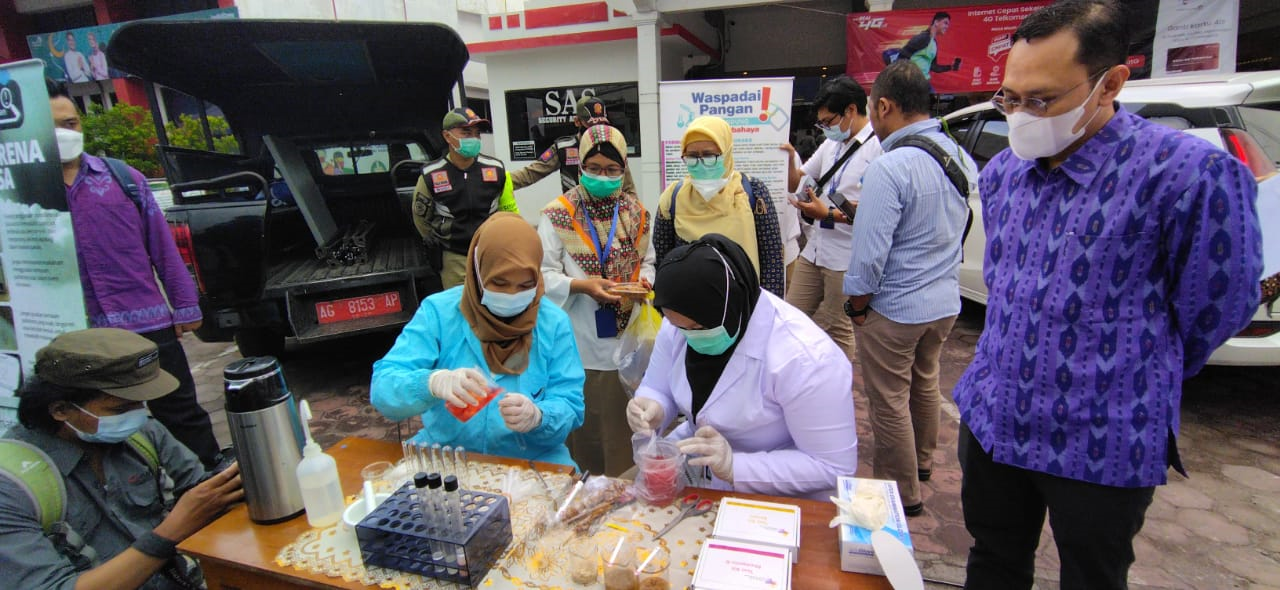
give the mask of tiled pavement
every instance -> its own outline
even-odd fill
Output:
[[[1170,484],[1158,489],[1145,526],[1136,543],[1137,561],[1130,574],[1131,589],[1280,590],[1280,435],[1280,369],[1211,368],[1187,383],[1180,446],[1191,479],[1171,473]],[[949,393],[971,358],[981,329],[981,311],[965,310],[944,350],[942,381],[944,397],[943,423],[931,481],[924,485],[925,514],[910,521],[917,557],[931,589],[955,588],[963,582],[965,557],[971,540],[963,526],[959,496],[961,474],[956,457],[958,416]],[[351,435],[395,440],[396,424],[387,421],[368,405],[369,366],[390,345],[390,339],[373,337],[308,348],[292,354],[285,362],[288,382],[295,395],[308,399],[317,417],[314,432],[324,446]],[[202,343],[190,336],[184,340],[204,403],[211,411],[220,440],[228,439],[220,396],[222,367],[239,356],[232,345]],[[1037,561],[1037,589],[1058,589],[1058,561],[1047,526]],[[860,376],[855,381],[860,447],[870,450],[872,441]],[[859,476],[870,476],[869,451],[862,452]]]

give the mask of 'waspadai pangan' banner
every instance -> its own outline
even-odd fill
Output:
[[[660,107],[663,186],[686,177],[686,169],[682,159],[680,143],[686,127],[698,116],[717,116],[727,121],[733,130],[733,156],[735,169],[764,181],[768,187],[776,211],[786,205],[786,153],[779,149],[780,145],[790,141],[791,108],[793,92],[793,77],[744,79],[678,81],[660,82]]]
[[[927,74],[936,93],[988,92],[997,90],[1002,82],[1005,60],[1012,45],[1012,35],[1026,16],[1052,3],[1046,0],[1009,4],[953,7],[936,10],[904,10],[849,14],[846,21],[848,58],[846,67],[848,75],[869,89],[875,78],[886,65],[897,59],[911,59]],[[936,18],[946,14],[946,23],[930,30]],[[903,49],[908,45],[924,47],[906,56]]]
[[[0,66],[0,266],[3,270],[3,286],[0,295],[0,423],[10,419],[15,400],[13,396],[23,377],[32,375],[36,351],[62,332],[86,328],[87,324],[70,215],[44,75],[44,63],[35,59]]]

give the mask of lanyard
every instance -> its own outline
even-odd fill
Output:
[[[843,176],[847,169],[849,162],[852,158],[852,156],[844,160],[844,161],[840,166],[839,170],[828,189],[828,195],[834,194],[839,186]],[[855,151],[861,147],[861,142],[855,142],[847,147],[851,153]]]
[[[590,216],[590,212],[585,207],[582,209],[587,222],[587,227],[590,233],[595,251],[599,260],[601,277],[607,278],[606,263],[611,250],[614,239],[615,239],[619,216],[620,200],[614,206],[611,226],[607,242],[602,246],[600,242],[598,233]]]

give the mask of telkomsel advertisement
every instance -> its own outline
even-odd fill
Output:
[[[1001,86],[1005,61],[1012,46],[1013,34],[1026,16],[1051,3],[1047,0],[1019,3],[955,7],[932,10],[900,10],[885,12],[849,14],[846,19],[847,41],[847,74],[868,89],[886,65],[898,60],[908,60],[918,66],[930,81],[935,93],[990,92]]]
[[[12,397],[25,375],[31,376],[36,351],[62,332],[86,328],[87,324],[71,222],[44,75],[44,65],[39,59],[0,65],[0,266],[3,276],[0,297],[0,423],[9,419],[16,400]]]

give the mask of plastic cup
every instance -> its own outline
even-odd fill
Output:
[[[395,467],[390,461],[378,461],[367,465],[361,470],[362,479],[371,483],[376,494],[391,493],[393,490],[393,483],[390,479]]]
[[[651,548],[638,550],[637,559],[639,563],[635,570],[638,582],[638,590],[670,590],[671,586],[668,577],[668,572],[670,561],[670,553],[658,545]]]
[[[600,553],[604,566],[604,585],[606,590],[638,590],[639,579],[635,571],[637,542],[633,537],[626,536],[618,538],[614,543],[601,547]]]
[[[594,586],[598,579],[598,547],[594,540],[587,538],[576,538],[568,544],[569,561],[568,566],[571,580],[576,584],[584,586]]]
[[[683,489],[684,483],[681,474],[684,465],[685,457],[674,442],[659,439],[655,444],[640,450],[635,458],[638,468],[636,484],[638,494],[647,504],[663,506],[673,501]]]

